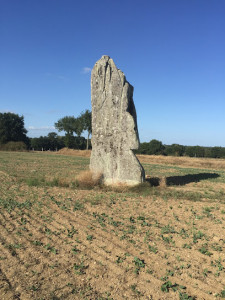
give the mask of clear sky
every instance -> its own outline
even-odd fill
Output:
[[[139,133],[141,142],[157,139],[166,144],[178,143],[184,145],[225,146],[225,0],[219,0],[18,0],[0,0],[0,112],[13,112],[24,116],[26,128],[30,137],[45,135],[54,130],[54,124],[58,119],[67,115],[76,117],[85,109],[91,109],[90,88],[90,71],[96,62],[103,55],[109,55],[125,74],[127,79],[134,87],[134,101],[137,112]]]

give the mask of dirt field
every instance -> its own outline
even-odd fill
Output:
[[[14,153],[0,152],[0,300],[15,299],[27,300],[34,299],[59,300],[68,299],[225,299],[225,161],[217,160],[140,156],[142,162],[150,181],[137,188],[115,191],[103,187],[81,188],[76,181],[76,176],[83,170],[88,168],[90,154],[72,156],[74,155],[39,153]]]

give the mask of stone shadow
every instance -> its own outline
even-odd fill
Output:
[[[149,177],[145,178],[145,181],[149,183],[151,187],[152,186],[159,186],[160,184],[160,178],[158,177]]]
[[[165,179],[164,179],[167,186],[178,185],[185,185],[194,182],[199,182],[203,180],[212,179],[220,177],[220,175],[216,173],[199,173],[197,174],[189,174],[181,176],[173,176],[165,177]],[[162,179],[161,179],[157,177],[152,177],[150,178],[146,178],[146,181],[150,183],[151,186],[159,186]]]

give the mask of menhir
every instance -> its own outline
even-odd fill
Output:
[[[133,100],[133,88],[126,80],[125,76],[122,71],[118,69],[112,59],[108,56],[103,56],[96,63],[92,71],[91,80],[92,123],[92,148],[90,164],[90,168],[94,174],[102,174],[104,183],[109,185],[114,184],[120,184],[135,185],[144,181],[145,176],[144,169],[132,151],[139,148],[139,137],[138,133],[136,112]]]

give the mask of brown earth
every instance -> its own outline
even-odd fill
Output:
[[[190,183],[185,186],[144,188],[139,191],[127,190],[123,192],[109,191],[98,188],[87,190],[58,187],[30,186],[20,182],[5,172],[0,172],[0,300],[15,299],[27,300],[38,299],[136,299],[222,299],[225,285],[225,205],[224,182],[217,183],[222,187],[214,190],[214,182],[204,182]]]

